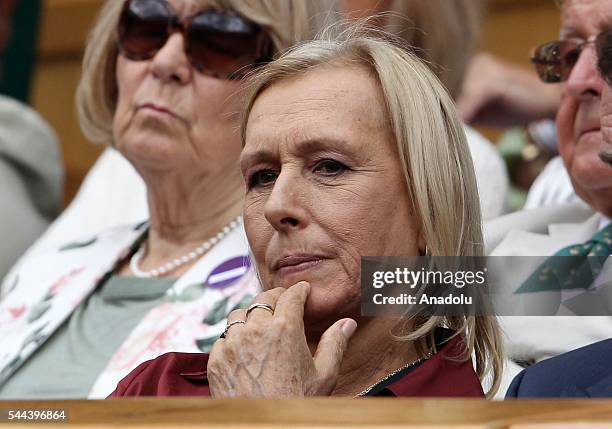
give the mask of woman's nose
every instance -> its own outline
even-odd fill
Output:
[[[171,82],[175,82],[182,85],[188,83],[191,79],[193,70],[185,52],[185,43],[183,35],[179,33],[174,33],[168,39],[165,44],[155,55],[152,60],[151,67],[152,73],[158,78],[164,81]]]
[[[308,224],[308,211],[306,207],[308,199],[306,193],[306,189],[302,184],[298,184],[298,180],[290,174],[282,172],[277,178],[264,206],[264,214],[269,223],[278,231],[287,233],[293,230],[303,229]]]

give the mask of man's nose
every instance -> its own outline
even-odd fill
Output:
[[[588,44],[581,53],[571,72],[566,84],[566,91],[571,96],[579,99],[593,97],[600,97],[603,89],[603,81],[597,69],[597,55],[593,44]]]

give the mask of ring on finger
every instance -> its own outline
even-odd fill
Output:
[[[274,308],[271,306],[267,304],[263,303],[254,303],[247,309],[246,314],[247,319],[249,315],[253,310],[258,309],[263,309],[267,311],[272,315],[274,315]]]
[[[246,324],[246,321],[244,320],[237,320],[229,323],[226,327],[224,331],[220,336],[220,339],[225,339],[228,332],[228,331],[231,327],[237,324]]]

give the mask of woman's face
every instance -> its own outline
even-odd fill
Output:
[[[239,126],[238,114],[240,106],[239,83],[215,78],[196,72],[185,55],[184,40],[180,33],[173,33],[160,51],[150,60],[132,61],[119,54],[116,69],[116,76],[119,93],[114,119],[114,139],[117,149],[140,170],[171,170],[203,176],[209,173],[219,174],[237,166],[240,151]],[[168,0],[181,19],[199,11],[199,7],[187,0]]]
[[[302,280],[310,282],[312,286],[304,317],[311,329],[322,328],[341,317],[358,317],[360,310],[360,256],[394,256],[419,254],[419,229],[410,208],[402,169],[393,135],[389,127],[381,91],[375,80],[362,67],[318,68],[298,78],[274,84],[260,95],[250,113],[246,135],[246,144],[241,157],[241,167],[248,187],[244,212],[246,232],[254,255],[264,288],[289,287]]]

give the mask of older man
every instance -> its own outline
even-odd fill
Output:
[[[557,65],[557,67],[540,67],[540,73],[544,78],[549,71],[548,80],[562,81],[562,98],[557,116],[557,128],[560,152],[575,191],[586,204],[580,203],[521,212],[497,219],[486,225],[487,253],[491,255],[540,256],[590,254],[605,258],[611,254],[611,247],[604,242],[606,235],[612,233],[612,169],[602,161],[600,154],[606,151],[600,124],[600,108],[604,82],[597,68],[597,57],[593,42],[598,35],[612,26],[612,0],[565,0],[561,6],[561,42],[542,52],[548,52],[548,57],[544,55],[541,66]],[[612,336],[612,317],[515,317],[505,318],[504,325],[508,340],[507,347],[509,362],[506,383],[521,370],[518,361],[524,366]],[[601,272],[596,273],[598,282],[612,280],[612,258],[608,258]],[[532,287],[525,284],[528,276],[516,279],[517,287]],[[593,284],[583,284],[578,287],[589,288]]]
[[[515,378],[507,393],[507,397],[591,397],[612,397],[612,362],[610,358],[612,351],[612,339],[608,339],[545,361],[524,370]],[[608,84],[603,89],[601,107],[601,126],[604,143],[599,154],[602,161],[609,165],[612,172],[612,86],[612,30],[601,33],[596,40],[599,70]]]

